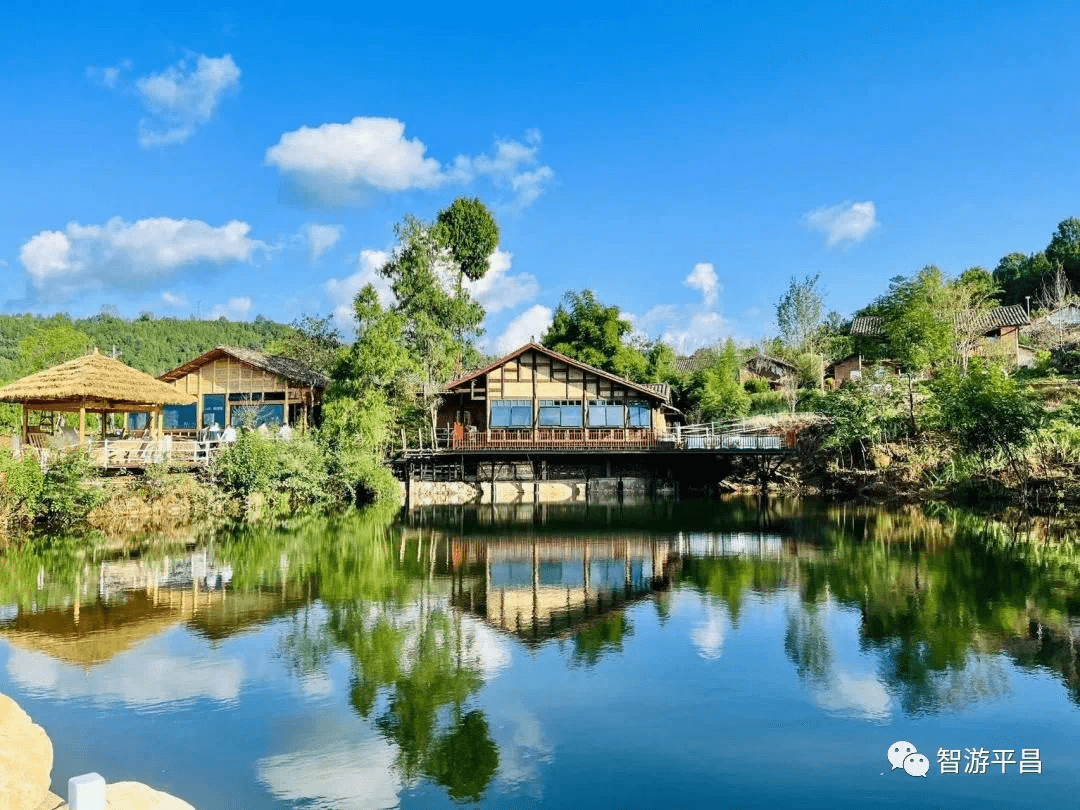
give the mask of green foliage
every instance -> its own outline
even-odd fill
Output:
[[[292,333],[290,327],[259,318],[252,322],[170,318],[126,320],[105,313],[77,320],[62,314],[45,317],[28,314],[16,315],[0,315],[0,381],[9,381],[25,374],[83,354],[89,346],[97,346],[102,353],[111,353],[114,345],[124,363],[155,376],[179,365],[218,345],[232,345],[260,349]]]
[[[889,347],[889,355],[900,363],[905,372],[916,373],[949,361],[955,340],[953,326],[945,307],[946,281],[940,269],[928,265],[912,278],[898,277],[892,279],[888,292],[872,308],[883,317],[884,331]]]
[[[291,330],[269,342],[265,348],[268,353],[292,358],[321,373],[329,375],[336,364],[342,349],[341,332],[334,326],[332,316],[322,317],[306,315],[293,322]]]
[[[102,491],[87,484],[95,472],[86,453],[78,451],[56,453],[52,456],[45,475],[36,517],[41,521],[51,524],[68,524],[82,521],[103,499]]]
[[[695,372],[690,381],[687,395],[693,410],[702,421],[729,421],[745,417],[750,412],[751,398],[739,380],[741,365],[739,355],[733,340],[729,339],[715,362]]]
[[[319,433],[319,440],[326,453],[329,472],[335,482],[350,494],[352,500],[359,502],[371,501],[397,503],[400,496],[398,485],[391,472],[382,462],[385,447],[389,440],[388,427],[392,420],[392,412],[383,392],[374,387],[360,393],[358,398],[344,397],[329,400],[324,407],[324,421]]]
[[[437,215],[437,241],[446,247],[459,271],[458,284],[460,289],[463,277],[475,282],[484,276],[489,269],[488,260],[497,248],[499,241],[499,228],[488,208],[477,198],[459,198]]]
[[[256,492],[269,492],[272,484],[278,477],[282,444],[255,431],[244,431],[239,434],[236,441],[225,446],[214,458],[211,470],[212,477],[224,487],[240,495],[246,495]]]
[[[751,377],[745,381],[744,387],[748,393],[752,395],[768,393],[772,390],[769,382],[763,378],[757,377]]]
[[[819,275],[807,276],[801,283],[793,276],[788,288],[777,304],[776,313],[777,321],[782,337],[788,346],[802,352],[810,352],[815,350],[821,332],[824,310],[823,298],[817,288]]]
[[[32,521],[37,514],[45,484],[45,476],[35,458],[27,453],[20,460],[15,460],[8,448],[0,448],[0,526],[4,523]]]
[[[544,345],[556,351],[603,370],[638,381],[645,381],[649,373],[649,361],[639,349],[630,343],[633,327],[629,320],[622,317],[619,308],[602,304],[591,289],[578,292],[568,291],[556,309],[551,325],[541,340]]]
[[[1075,287],[1080,284],[1080,218],[1072,217],[1060,222],[1045,251],[1046,257],[1051,266],[1059,266],[1064,270],[1069,281]]]
[[[1027,447],[1045,419],[1045,412],[1033,394],[1015,379],[1008,376],[1001,368],[974,358],[966,374],[956,370],[949,370],[939,376],[932,385],[935,395],[933,402],[935,420],[938,427],[953,437],[962,449],[985,460],[997,452],[1003,453],[1021,478],[1017,461],[1020,453]]]
[[[775,391],[771,389],[750,395],[750,402],[749,415],[771,415],[787,412],[790,408],[788,397],[784,391]]]
[[[18,350],[17,373],[24,376],[84,355],[91,346],[91,338],[86,334],[69,323],[60,322],[56,324],[27,335],[18,342]]]

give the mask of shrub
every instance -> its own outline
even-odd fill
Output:
[[[23,521],[32,520],[37,514],[45,484],[45,476],[35,458],[28,453],[16,461],[10,451],[5,448],[0,450],[0,522]]]
[[[759,377],[751,377],[745,381],[744,386],[746,391],[752,395],[766,393],[770,391],[771,387],[768,381]]]
[[[55,454],[44,475],[44,483],[36,517],[48,523],[70,523],[84,520],[90,511],[104,498],[100,490],[91,488],[86,485],[94,472],[86,452],[69,451]]]
[[[236,441],[226,446],[214,459],[211,470],[212,477],[225,488],[241,495],[247,495],[257,491],[269,492],[278,472],[282,444],[255,431],[241,433]]]

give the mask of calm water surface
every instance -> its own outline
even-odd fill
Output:
[[[152,538],[131,548],[103,538],[40,541],[0,559],[0,691],[12,695],[49,733],[55,745],[54,788],[62,793],[70,776],[96,769],[110,781],[138,780],[180,796],[198,808],[443,808],[467,803],[500,808],[892,807],[896,806],[1044,808],[1073,805],[1080,782],[1080,546],[950,511],[937,515],[806,503],[736,502],[609,507],[440,509],[400,517],[368,513],[195,538]],[[925,780],[890,768],[885,752],[897,739],[911,742],[931,763]],[[1014,751],[1015,764],[965,774],[969,748]],[[941,774],[937,750],[960,750],[959,774]],[[1037,749],[1043,773],[1020,773],[1022,749]]]

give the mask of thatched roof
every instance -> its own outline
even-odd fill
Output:
[[[46,403],[77,402],[85,400],[146,405],[186,405],[195,402],[195,398],[117,360],[95,352],[30,375],[0,388],[0,401]]]
[[[200,367],[221,357],[230,356],[244,363],[286,379],[290,382],[318,389],[326,389],[329,385],[329,379],[300,361],[280,355],[274,355],[254,349],[230,346],[218,346],[159,376],[159,380],[173,382],[191,373]]]

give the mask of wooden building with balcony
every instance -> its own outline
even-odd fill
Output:
[[[681,421],[681,415],[672,405],[669,385],[635,382],[579,361],[536,343],[528,343],[497,361],[455,379],[447,385],[435,426],[450,437],[449,449],[462,450],[515,449],[609,449],[653,447],[672,421]]]

